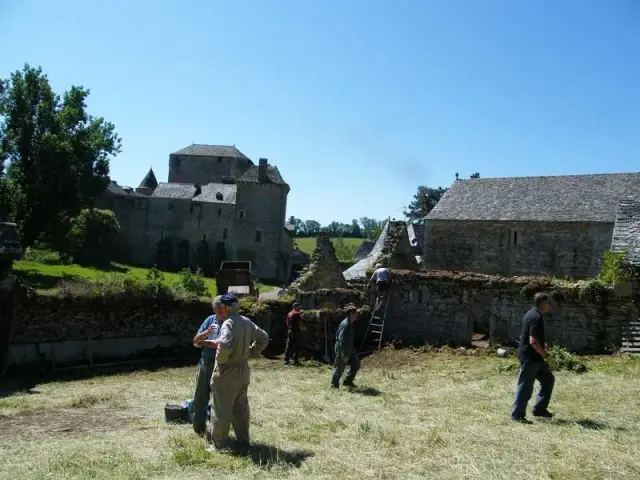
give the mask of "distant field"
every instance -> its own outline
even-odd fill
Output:
[[[353,259],[356,251],[365,239],[361,238],[332,238],[333,244],[337,247],[336,241],[341,240],[345,248],[337,248],[337,249],[336,254],[341,261],[348,261]],[[311,254],[315,248],[316,244],[316,237],[305,237],[303,238],[296,238],[295,241],[301,251],[308,254]]]

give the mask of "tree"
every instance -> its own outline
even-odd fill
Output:
[[[480,173],[478,172],[473,173],[470,177],[471,179],[475,179],[480,178]]]
[[[363,232],[364,237],[370,240],[377,240],[378,236],[379,236],[382,229],[382,222],[368,217],[361,217],[360,222],[362,226]]]
[[[403,212],[403,213],[408,220],[413,221],[423,218],[433,209],[442,196],[443,196],[447,189],[442,187],[432,188],[424,186],[419,186],[413,200],[412,201]]]
[[[79,215],[71,220],[70,227],[67,237],[67,248],[64,253],[73,258],[74,262],[84,265],[108,266],[115,254],[120,226],[115,215],[111,210],[89,209],[83,209]]]
[[[359,220],[353,219],[351,223],[349,235],[353,238],[361,238],[362,236],[362,230],[358,221]]]
[[[304,223],[304,229],[306,233],[307,236],[316,236],[321,231],[321,227],[320,223],[314,220],[306,220]]]
[[[294,235],[297,236],[303,236],[305,232],[304,231],[304,222],[300,219],[293,216],[290,216],[288,220],[289,224],[293,225],[294,229]]]
[[[4,186],[10,188],[13,216],[20,226],[24,245],[28,246],[41,237],[59,249],[63,248],[70,225],[70,219],[78,215],[83,208],[92,207],[109,183],[109,159],[120,151],[121,142],[113,125],[101,118],[93,117],[86,112],[86,99],[91,91],[73,85],[61,98],[52,91],[48,79],[41,69],[25,65],[22,71],[15,71],[9,79],[3,81],[0,91],[0,135],[2,139],[0,155],[8,164]]]

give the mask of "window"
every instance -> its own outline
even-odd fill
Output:
[[[262,240],[262,231],[260,230],[256,230],[255,238],[255,242],[256,242],[260,243]]]
[[[518,231],[516,230],[512,230],[511,235],[511,244],[514,245],[518,245],[519,239]]]
[[[215,195],[216,200],[221,201],[223,200],[223,196],[221,192],[217,192]]]
[[[223,235],[222,236],[223,240],[226,240],[227,239],[227,235],[228,233],[226,227],[223,231]]]
[[[239,210],[238,214],[238,218],[241,220],[245,218],[246,215],[244,210]]]
[[[175,210],[174,209],[174,207],[173,203],[169,202],[168,206],[168,210],[171,211]]]
[[[223,209],[219,208],[217,213],[219,217],[220,215],[221,217],[222,211],[222,210]]]
[[[221,163],[223,161],[223,157],[218,157],[217,160],[218,158],[218,163]]]

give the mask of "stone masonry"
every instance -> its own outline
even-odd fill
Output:
[[[191,145],[170,155],[168,183],[158,183],[151,169],[137,189],[119,186],[112,182],[99,202],[99,207],[114,210],[121,226],[121,245],[119,255],[121,261],[148,266],[155,264],[166,269],[199,268],[208,275],[213,275],[223,260],[251,261],[254,273],[263,281],[286,282],[291,273],[292,232],[286,228],[285,219],[287,196],[290,190],[276,166],[270,165],[267,159],[262,158],[257,165],[234,147],[214,145]]]
[[[504,221],[498,222],[482,221],[454,222],[431,220],[427,224],[427,232],[424,250],[425,258],[425,268],[510,275],[547,275],[577,278],[595,276],[600,270],[604,252],[610,247],[614,223],[544,222]]]
[[[467,345],[471,343],[472,333],[488,334],[493,344],[511,345],[518,341],[522,317],[531,306],[533,292],[543,289],[551,294],[554,300],[550,315],[546,323],[548,343],[561,345],[576,353],[604,353],[621,347],[621,328],[638,318],[640,312],[635,301],[625,298],[614,296],[613,290],[606,290],[612,296],[605,301],[588,297],[580,299],[580,290],[586,284],[553,285],[549,280],[530,277],[517,277],[507,278],[480,274],[431,271],[425,272],[393,271],[391,297],[385,329],[387,341],[392,340],[412,341],[416,343]]]
[[[470,271],[506,275],[544,275],[579,278],[592,277],[599,272],[604,252],[611,248],[614,228],[622,200],[640,201],[640,172],[627,173],[501,178],[487,178],[456,180],[425,219],[423,252],[425,269]],[[618,218],[624,220],[624,214]]]
[[[322,289],[346,288],[347,284],[341,271],[340,264],[336,256],[334,246],[328,234],[322,233],[317,237],[315,250],[311,256],[309,265],[302,272],[300,276],[288,289],[292,292],[307,292]]]

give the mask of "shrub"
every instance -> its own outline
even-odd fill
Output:
[[[605,251],[604,255],[603,264],[600,272],[597,278],[603,282],[610,285],[623,282],[637,276],[637,272],[635,270],[626,260],[626,256],[624,252],[617,252]]]
[[[346,242],[341,238],[337,238],[333,240],[333,244],[336,256],[340,261],[351,261],[355,256],[357,248],[354,244],[350,244]]]
[[[79,215],[71,220],[71,225],[67,237],[68,254],[73,258],[75,262],[84,265],[108,266],[112,260],[115,250],[120,227],[115,215],[111,210],[91,209],[83,209]]]
[[[59,265],[64,263],[60,257],[60,254],[57,252],[37,248],[33,247],[28,247],[25,251],[23,259],[26,261],[43,264],[50,265]]]
[[[605,305],[612,292],[609,286],[599,279],[591,279],[583,285],[579,292],[579,299],[582,301],[590,301]]]
[[[561,370],[572,371],[578,373],[582,373],[587,371],[587,364],[575,355],[569,352],[565,348],[558,346],[553,346],[548,350],[549,358],[549,363],[552,368],[556,370]]]
[[[154,296],[166,296],[170,295],[171,291],[171,287],[167,283],[164,274],[155,266],[147,272],[146,279],[146,291]]]
[[[190,269],[186,268],[180,272],[180,277],[179,286],[188,294],[200,297],[210,294],[200,271],[198,269],[194,274]]]

